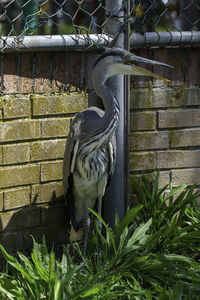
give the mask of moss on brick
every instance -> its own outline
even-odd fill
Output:
[[[82,93],[70,93],[72,94],[51,95],[47,96],[41,95],[31,95],[31,99],[33,104],[33,115],[39,116],[40,115],[48,115],[65,114],[69,114],[78,112],[83,110],[87,108],[88,104],[88,102],[86,94]]]
[[[176,131],[178,130],[170,130],[170,146],[172,147],[176,147],[176,145],[179,145],[181,141],[179,134],[180,133]]]
[[[145,170],[154,169],[156,168],[156,153],[154,152],[144,152],[140,153],[131,153],[130,158],[130,170],[133,171]]]
[[[0,107],[0,123],[3,119],[3,111]]]
[[[168,89],[164,88],[154,88],[151,87],[147,88],[141,88],[134,90],[132,90],[131,95],[131,108],[134,109],[140,109],[144,108],[147,109],[163,107],[169,107],[170,105],[170,100],[167,93]]]
[[[31,200],[32,203],[43,203],[52,201],[56,201],[56,200],[64,195],[63,184],[63,182],[61,181],[59,182],[51,182],[42,184],[32,185]]]
[[[41,182],[46,182],[56,180],[61,180],[62,178],[62,161],[57,161],[55,162],[42,163],[41,166]]]
[[[169,93],[168,94],[168,95],[170,99],[171,104],[172,108],[174,106],[181,106],[187,104],[187,97],[185,93],[186,92],[184,92],[187,87],[187,84],[185,84],[178,87],[175,87],[171,88]]]
[[[4,195],[4,209],[7,209],[5,210],[21,207],[30,204],[30,187],[19,187],[21,188],[16,188],[8,190],[5,190]]]
[[[3,162],[3,149],[0,145],[0,166]]]
[[[164,149],[169,147],[169,135],[167,131],[163,132],[151,132],[133,133],[131,136],[130,146],[131,144],[131,150],[140,150],[159,149]]]
[[[130,124],[131,130],[148,130],[155,129],[156,123],[156,116],[155,112],[141,112],[143,113],[137,112],[139,113],[131,113],[131,122]]]
[[[32,139],[39,138],[40,134],[39,121],[26,121],[19,120],[15,121],[7,122],[0,123],[0,142],[14,141]]]
[[[40,177],[40,166],[36,164],[32,165],[26,165],[0,168],[0,177],[1,179],[0,184],[0,188],[10,187],[15,186],[22,186],[30,184],[39,183]]]
[[[4,204],[3,201],[3,192],[0,192],[0,209],[2,212]],[[0,229],[1,231],[1,227]]]
[[[199,146],[200,144],[200,129],[198,128],[191,128],[193,129],[175,130],[171,130],[170,133],[170,141],[171,147],[192,147]]]
[[[9,97],[4,103],[4,109],[3,107],[4,113],[4,119],[18,118],[31,116],[30,115],[31,110],[30,99],[26,98],[15,98]]]
[[[42,138],[53,137],[65,137],[68,135],[70,124],[70,120],[71,122],[72,118],[55,118],[53,119],[43,120],[40,122],[41,130],[41,136]]]
[[[20,163],[29,162],[30,160],[30,144],[28,143],[23,143],[19,144],[7,145],[3,146],[3,164],[6,165]]]
[[[152,88],[140,88],[138,89],[132,89],[131,92],[131,108],[148,108],[152,106]]]
[[[45,141],[35,142],[31,144],[31,161],[36,161],[54,159],[63,158],[64,154],[64,148],[66,143],[66,139],[58,140]]]

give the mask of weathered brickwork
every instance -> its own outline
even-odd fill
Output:
[[[27,80],[25,88],[28,94],[9,94],[15,88],[14,84],[9,83],[5,90],[8,94],[0,97],[0,198],[0,242],[8,249],[14,252],[18,250],[28,248],[31,244],[31,234],[37,239],[41,239],[44,233],[48,242],[66,243],[67,239],[67,216],[64,203],[64,194],[62,180],[62,163],[66,141],[69,130],[70,123],[75,113],[88,108],[88,100],[85,92],[75,90],[72,92],[53,93],[49,94],[45,93],[39,94],[31,93],[31,88]],[[40,81],[38,78],[36,86],[38,91],[44,87],[38,85]],[[47,79],[45,84],[50,84]]]
[[[174,186],[185,183],[190,184],[196,183],[200,189],[200,83],[200,70],[199,66],[200,58],[199,48],[185,49],[172,48],[170,49],[155,49],[143,50],[147,57],[166,62],[174,67],[174,69],[169,69],[156,66],[153,70],[172,81],[168,84],[159,80],[149,80],[144,82],[144,79],[131,79],[131,122],[130,126],[131,130],[130,137],[131,165],[131,178],[136,179],[140,179],[142,174],[149,175],[160,169],[161,183],[162,187],[172,181]],[[155,117],[154,125],[150,126],[145,123],[144,115]],[[138,49],[138,55],[142,54]]]
[[[30,234],[40,240],[45,233],[47,241],[57,243],[65,243],[67,239],[67,215],[63,197],[62,174],[62,162],[66,140],[69,130],[70,123],[75,113],[101,102],[95,96],[92,85],[91,76],[92,65],[99,53],[54,52],[56,53],[32,53],[4,54],[1,64],[1,76],[0,117],[0,242],[13,252],[31,246]],[[190,49],[166,48],[164,49],[141,49],[134,52],[138,55],[169,63],[176,68],[172,69],[155,66],[154,71],[167,78],[172,79],[170,83],[139,76],[131,77],[130,130],[130,148],[131,194],[133,191],[132,180],[140,180],[142,175],[150,176],[160,169],[160,188],[171,181],[175,186],[184,183],[191,184],[196,183],[200,188],[200,55],[198,47]]]

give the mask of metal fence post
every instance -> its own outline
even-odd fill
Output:
[[[125,82],[125,76],[119,75],[113,78],[109,79],[108,84],[112,89],[119,100],[120,104],[120,113],[119,122],[116,134],[117,138],[117,156],[115,169],[113,177],[111,181],[110,188],[107,196],[104,202],[104,217],[107,222],[112,226],[114,225],[115,213],[117,213],[120,219],[124,216],[125,203],[125,186],[127,174],[125,174],[125,168],[127,172],[125,154],[127,149],[125,149],[127,143],[125,142],[127,129],[126,126],[126,121],[127,117],[125,113],[125,110],[127,106],[125,103],[125,89],[127,85]],[[118,35],[118,38],[114,46],[120,48],[124,48],[127,41],[125,37],[125,33],[123,25],[123,22],[126,12],[125,2],[122,0],[106,0],[106,6],[107,12],[111,12],[107,24],[106,31],[114,36]]]

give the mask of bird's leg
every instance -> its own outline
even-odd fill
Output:
[[[100,237],[98,234],[98,255],[99,263],[101,266],[101,246]],[[102,202],[102,198],[103,197],[99,196],[98,201],[98,213],[101,217]],[[98,226],[100,233],[102,229],[102,224],[100,220],[98,218],[97,223]]]
[[[83,249],[82,251],[84,259],[85,259],[86,253],[87,244],[88,236],[90,225],[90,219],[87,206],[86,201],[84,201],[83,208],[84,215],[83,224]]]

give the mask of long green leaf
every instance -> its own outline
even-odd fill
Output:
[[[56,280],[54,287],[54,300],[64,300],[62,299],[61,298],[61,281],[60,280]]]
[[[54,270],[55,266],[55,255],[53,251],[50,252],[49,267],[49,278],[51,282],[56,276],[56,274]]]
[[[8,254],[2,245],[0,245],[0,249],[3,255],[9,264],[11,265],[17,270],[27,279],[29,283],[35,285],[35,281],[33,277],[31,277],[31,275],[22,267],[14,256]]]
[[[143,224],[142,224],[137,228],[136,229],[134,233],[130,239],[129,240],[127,244],[127,247],[132,247],[136,241],[138,241],[144,238],[144,236],[149,229],[152,223],[152,217],[147,223]]]
[[[186,190],[184,189],[188,186],[185,184],[182,185],[175,188],[172,188],[169,193],[170,194],[166,195],[165,200],[167,200],[176,194],[180,193],[184,190]]]
[[[139,205],[135,207],[128,210],[128,211],[117,227],[116,232],[116,239],[118,240],[120,239],[120,235],[121,235],[125,227],[129,225],[131,221],[133,221],[135,217],[136,217],[138,213],[143,207],[142,203],[141,205]]]
[[[182,281],[178,281],[170,296],[170,300],[182,300],[183,294],[184,283]]]
[[[42,279],[48,283],[49,279],[48,273],[46,269],[43,267],[41,262],[38,257],[38,251],[35,250],[37,249],[33,249],[32,254],[31,252],[31,257],[33,261],[35,266],[38,273],[41,277],[41,279]]]
[[[1,285],[0,287],[0,291],[2,294],[1,293],[2,297],[4,294],[7,298],[8,296],[10,300],[15,300],[16,299],[16,295],[13,295],[13,293],[11,293],[6,289],[4,289]]]
[[[174,261],[178,261],[186,263],[190,265],[195,268],[198,267],[200,271],[200,264],[198,264],[195,260],[190,257],[184,256],[185,255],[169,254],[165,254],[164,257],[170,260]]]
[[[158,202],[157,196],[158,192],[159,180],[159,172],[157,172],[156,177],[154,181],[153,186],[151,198],[151,203],[153,206],[156,205],[157,200]]]
[[[89,209],[101,222],[104,226],[108,234],[112,244],[114,252],[115,252],[116,255],[117,252],[115,242],[112,231],[110,230],[108,226],[100,215],[93,210],[91,209]]]
[[[86,298],[90,296],[93,296],[99,293],[104,287],[104,286],[103,284],[99,285],[101,284],[97,285],[93,287],[92,287],[87,291],[83,294],[79,296],[82,298]]]

